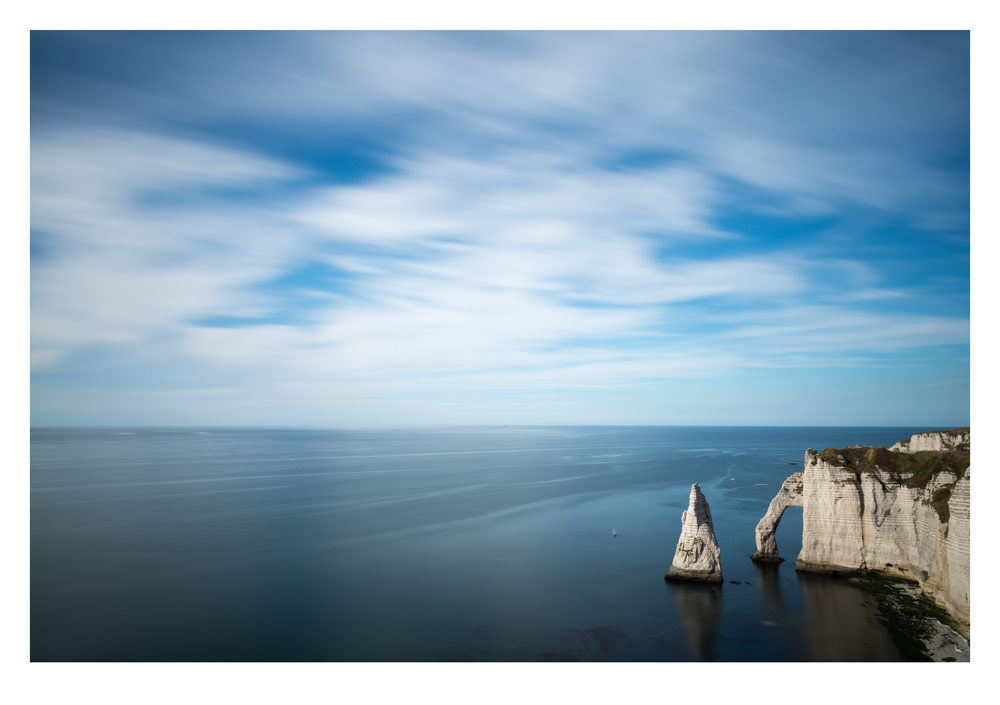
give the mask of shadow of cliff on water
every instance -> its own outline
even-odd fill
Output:
[[[716,659],[715,643],[717,636],[719,618],[723,609],[722,586],[669,580],[667,583],[674,597],[678,610],[683,622],[691,660],[696,661],[711,661]]]
[[[854,587],[845,584],[832,577],[800,571],[795,571],[805,599],[811,661],[899,661],[903,660],[890,638],[878,625],[872,596]]]
[[[755,562],[757,577],[756,583],[759,600],[768,618],[761,621],[761,626],[774,628],[788,647],[789,653],[797,655],[801,658],[809,652],[809,642],[802,620],[801,612],[786,600],[781,588],[781,570],[788,571],[791,567],[782,568],[781,563]]]
[[[757,588],[761,603],[765,608],[774,624],[778,625],[786,623],[791,615],[790,611],[786,606],[781,591],[779,573],[780,563],[769,563],[759,562],[755,564],[757,572]]]

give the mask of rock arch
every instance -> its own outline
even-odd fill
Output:
[[[803,506],[803,472],[796,472],[785,480],[781,488],[770,504],[767,512],[756,527],[756,538],[757,552],[750,557],[755,560],[777,562],[783,560],[778,554],[775,533],[785,510],[790,506]]]

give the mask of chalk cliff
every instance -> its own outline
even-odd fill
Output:
[[[699,485],[694,483],[691,490],[688,509],[681,514],[682,530],[673,559],[672,564],[665,578],[672,579],[714,583],[723,583],[720,556],[721,552],[715,537],[712,518],[708,503],[701,491]]]
[[[911,453],[926,451],[954,451],[962,446],[970,443],[970,429],[966,427],[945,431],[936,431],[914,434],[911,438],[902,440],[893,445],[889,450],[898,452]]]
[[[968,428],[915,435],[906,443],[897,443],[907,449],[893,452],[882,447],[806,450],[804,472],[794,474],[783,484],[757,528],[757,560],[778,560],[774,532],[786,506],[803,506],[803,542],[795,569],[807,571],[882,571],[915,579],[929,596],[965,624],[969,625],[969,508],[970,484]]]

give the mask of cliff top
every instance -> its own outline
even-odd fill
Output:
[[[970,427],[961,427],[952,429],[928,431],[918,433],[908,438],[899,440],[898,444],[909,444],[914,436],[925,436],[935,434],[943,434],[954,437],[957,436],[970,434]]]
[[[908,487],[926,488],[931,479],[943,472],[951,472],[956,480],[940,488],[927,501],[936,510],[942,522],[948,522],[950,515],[949,502],[954,484],[965,476],[970,464],[969,444],[962,444],[952,451],[920,451],[913,453],[892,452],[883,447],[851,447],[840,449],[828,448],[818,454],[819,458],[831,465],[844,468],[858,474],[879,470],[883,481],[889,480]]]
[[[923,432],[913,435],[922,435],[927,434],[938,433],[947,434],[953,436],[970,433],[970,427],[960,427],[952,429],[944,430],[939,430]]]
[[[876,468],[885,473],[893,473],[897,481],[912,487],[925,487],[932,477],[943,471],[950,471],[959,478],[963,477],[970,464],[970,454],[968,446],[964,445],[953,451],[922,451],[914,453],[894,453],[883,447],[850,447],[841,449],[829,448],[819,453],[819,457],[830,465],[848,468],[857,473],[870,472]]]

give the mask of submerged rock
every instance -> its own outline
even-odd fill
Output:
[[[672,564],[665,578],[698,582],[723,583],[721,570],[720,549],[714,534],[714,528],[709,506],[697,483],[693,483],[691,490],[688,509],[681,515],[682,530],[673,559]]]

